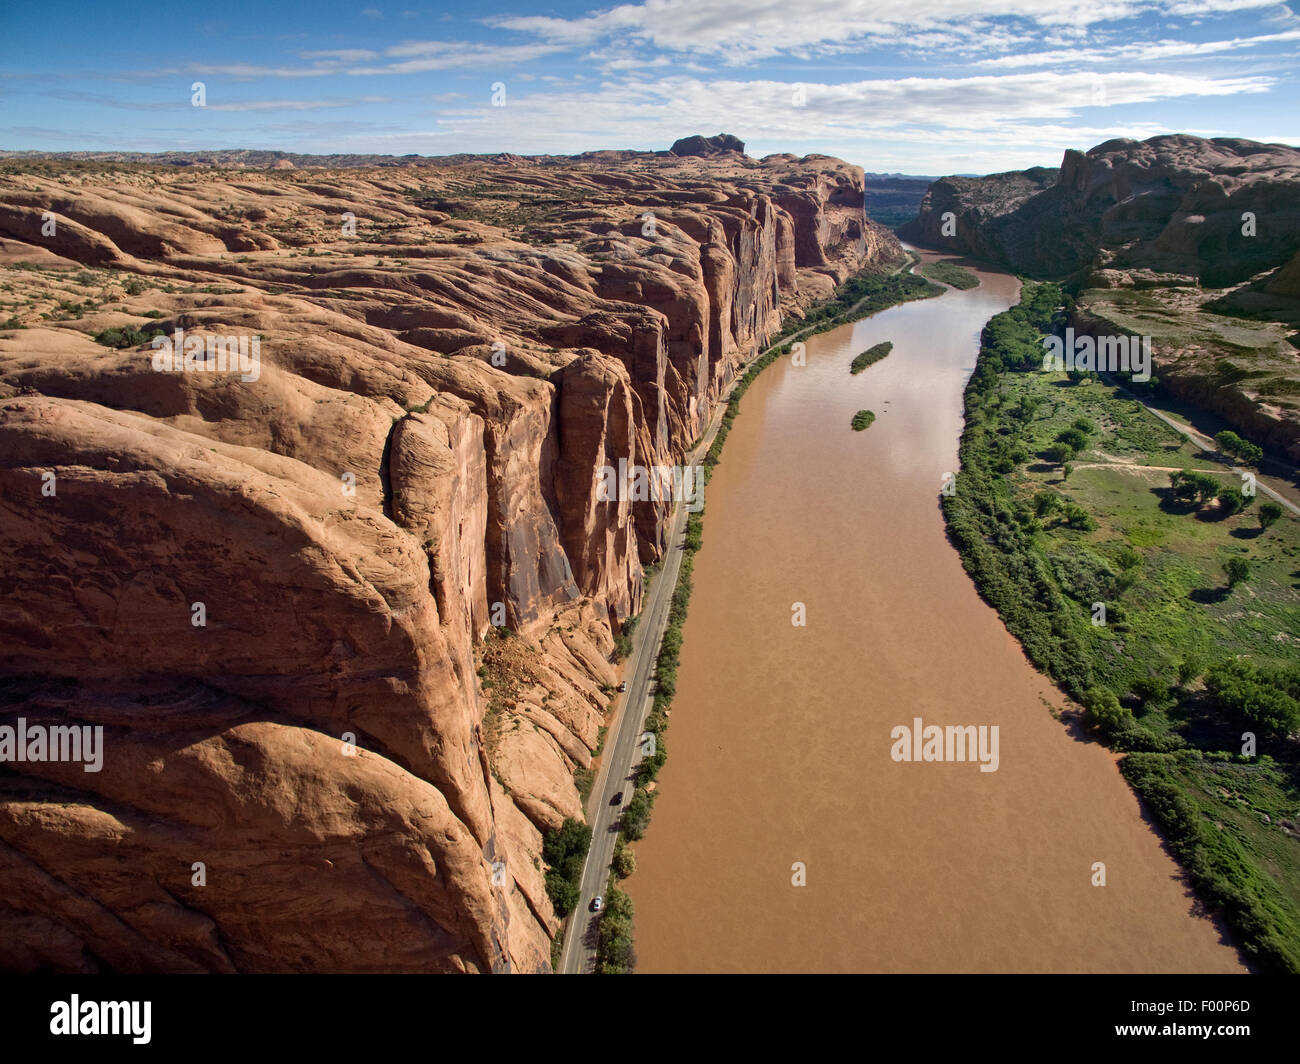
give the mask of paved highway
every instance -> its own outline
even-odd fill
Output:
[[[651,584],[632,638],[633,647],[624,676],[628,687],[609,730],[587,808],[587,819],[592,828],[592,844],[584,866],[577,905],[567,931],[559,970],[567,975],[594,971],[596,934],[599,915],[589,911],[593,897],[605,895],[622,806],[632,797],[634,768],[641,758],[640,738],[645,719],[653,703],[653,673],[684,551],[687,510],[680,502],[675,507],[663,566]],[[694,464],[706,454],[718,430],[726,403],[724,396],[707,431],[689,460]],[[613,798],[621,792],[624,799],[615,805]]]

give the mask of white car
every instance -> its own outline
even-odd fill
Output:
[[[600,912],[603,907],[603,896],[596,896],[590,904],[590,911],[594,913]]]

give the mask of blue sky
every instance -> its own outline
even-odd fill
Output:
[[[742,137],[752,155],[783,151],[836,154],[870,170],[934,174],[1055,165],[1066,147],[1088,148],[1110,137],[1185,132],[1300,144],[1300,19],[1293,4],[1231,0],[657,0],[601,7],[582,2],[539,4],[492,0],[467,5],[310,2],[179,4],[148,0],[84,2],[10,0],[0,41],[0,149],[186,151],[240,146],[294,151],[447,154],[458,152],[568,153],[599,148],[663,149],[680,135],[726,131]],[[203,82],[207,106],[192,106],[193,83]]]

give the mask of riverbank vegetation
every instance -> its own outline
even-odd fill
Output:
[[[862,372],[871,365],[887,356],[892,351],[893,345],[889,340],[873,346],[855,357],[852,362],[850,368],[851,373],[855,375]]]
[[[921,273],[926,277],[945,284],[960,290],[967,290],[978,287],[980,283],[976,275],[964,268],[954,263],[946,261],[926,263],[921,268]]]
[[[629,895],[611,885],[605,894],[605,908],[599,924],[596,957],[596,974],[624,974],[632,971],[635,965],[633,917],[634,913],[632,901]]]
[[[1274,503],[1257,502],[1249,482],[1094,374],[1044,372],[1041,336],[1066,322],[1069,294],[1052,284],[1026,284],[1020,305],[991,319],[984,329],[979,359],[966,391],[966,422],[954,492],[942,499],[950,536],[978,587],[1037,666],[1085,708],[1076,724],[1126,755],[1120,769],[1151,810],[1202,899],[1228,920],[1258,968],[1300,973],[1300,674],[1295,645],[1300,636],[1300,523]],[[1242,452],[1230,438],[1219,446]]]
[[[852,419],[851,426],[854,431],[862,431],[869,427],[874,422],[876,415],[871,410],[859,410]]]
[[[912,252],[908,266],[898,273],[882,274],[863,273],[850,278],[838,287],[831,298],[807,310],[802,318],[792,316],[784,323],[781,332],[773,338],[768,353],[785,354],[789,348],[775,349],[785,341],[817,334],[849,322],[863,319],[890,307],[915,300],[935,297],[944,294],[944,288],[908,271],[920,258]]]

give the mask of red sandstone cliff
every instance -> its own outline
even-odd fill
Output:
[[[97,724],[105,729],[104,770],[35,762],[0,766],[0,966],[14,970],[545,970],[556,923],[543,883],[539,833],[582,811],[571,773],[590,764],[613,680],[611,627],[640,609],[643,566],[663,552],[664,505],[597,500],[594,471],[606,463],[675,464],[702,430],[726,384],[782,320],[854,270],[898,258],[897,241],[862,215],[862,171],[828,158],[681,158],[623,153],[611,159],[506,159],[342,170],[174,170],[149,165],[0,167],[0,267],[28,328],[0,333],[0,549],[6,586],[0,613],[0,722]],[[105,347],[90,335],[121,325],[261,338],[259,375],[155,372],[149,346]],[[492,644],[510,684],[485,690],[478,677],[494,608],[516,634]],[[42,236],[43,213],[54,212],[56,233]],[[190,623],[200,601],[207,625]]]

